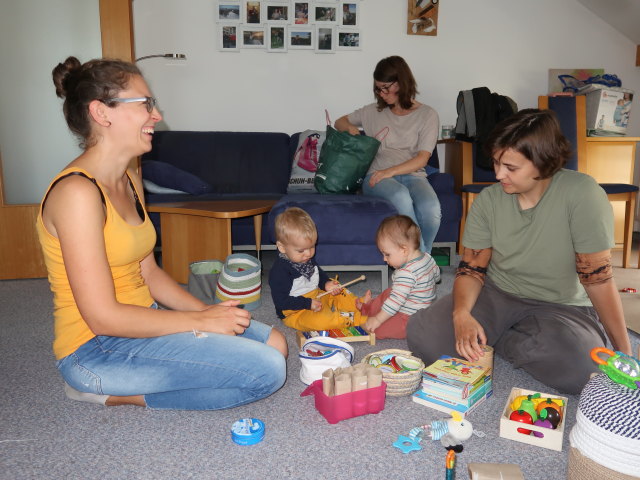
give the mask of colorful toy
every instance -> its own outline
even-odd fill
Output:
[[[610,379],[633,390],[640,387],[640,362],[635,358],[618,351],[615,352],[603,347],[592,348],[591,355],[592,360],[598,364],[598,368],[604,372]],[[607,360],[602,359],[599,355],[601,352],[610,356]]]
[[[446,475],[445,480],[454,480],[455,476],[455,465],[456,461],[455,454],[454,450],[448,450],[446,457]]]
[[[539,419],[534,422],[534,425],[546,428],[553,429],[555,428],[549,420],[545,419]],[[532,431],[533,435],[539,438],[543,438],[544,436],[543,432]]]
[[[427,436],[434,440],[439,440],[442,445],[448,450],[452,450],[459,453],[463,450],[462,442],[467,440],[474,434],[480,437],[485,437],[484,432],[474,431],[471,422],[465,419],[456,411],[451,411],[451,419],[436,420],[427,425],[425,425],[411,429],[408,436],[400,435],[393,446],[399,449],[405,454],[414,451],[418,451],[422,449],[421,443],[423,438]]]
[[[561,411],[551,407],[547,407],[539,409],[539,420],[548,421],[552,425],[551,428],[556,429],[561,421],[562,417]],[[536,424],[536,422],[533,423]]]
[[[523,410],[515,410],[510,414],[509,419],[511,420],[527,424],[534,424],[534,421],[530,413]],[[522,428],[517,428],[517,432],[527,435],[531,435],[531,430],[526,429]]]

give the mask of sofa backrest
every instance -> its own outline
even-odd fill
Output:
[[[286,193],[291,167],[290,138],[288,134],[282,133],[252,132],[220,132],[176,131],[158,131],[154,134],[152,151],[143,155],[142,160],[152,160],[165,162],[195,175],[211,185],[214,193]]]

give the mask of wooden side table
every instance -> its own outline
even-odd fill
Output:
[[[277,200],[222,200],[220,201],[202,201],[149,204],[147,208],[148,212],[160,213],[162,248],[162,265],[164,270],[179,283],[186,284],[188,280],[189,264],[195,261],[211,259],[218,259],[224,261],[227,256],[232,253],[231,230],[231,219],[254,216],[256,251],[259,252],[261,246],[262,214],[269,212]]]

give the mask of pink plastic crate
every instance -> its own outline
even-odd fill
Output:
[[[381,386],[330,397],[325,395],[322,389],[322,380],[316,380],[301,393],[301,396],[307,396],[313,394],[315,397],[315,407],[326,419],[331,424],[335,424],[342,420],[362,415],[378,413],[384,409],[385,399],[386,385],[383,381]]]

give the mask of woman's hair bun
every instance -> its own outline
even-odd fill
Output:
[[[63,63],[59,63],[52,71],[53,82],[56,90],[56,95],[61,98],[65,98],[69,89],[69,80],[73,78],[74,73],[76,73],[81,69],[82,65],[80,61],[75,56],[69,56]]]

